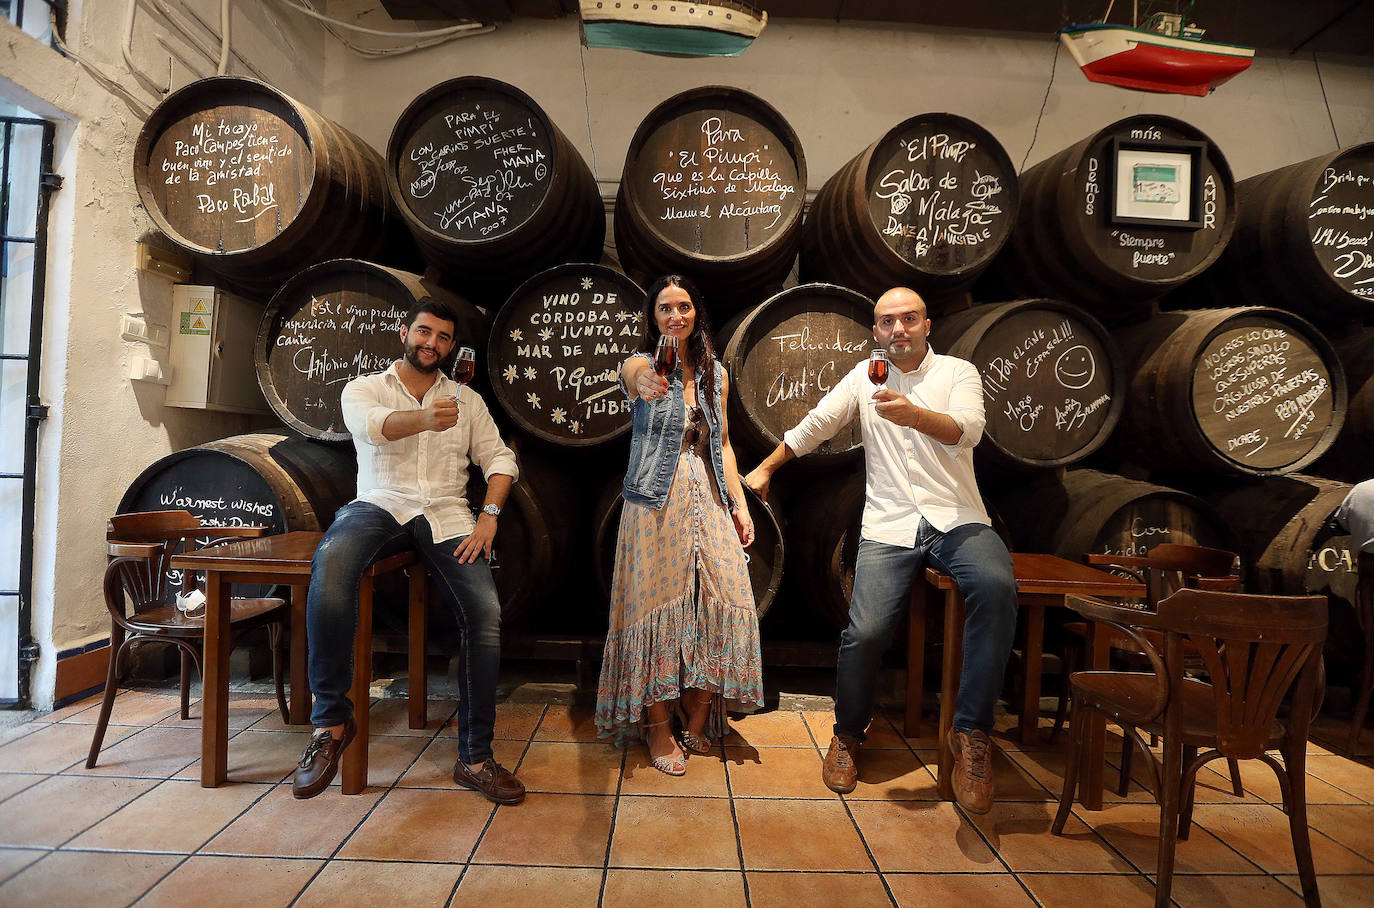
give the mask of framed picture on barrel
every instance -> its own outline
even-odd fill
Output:
[[[1198,229],[1203,226],[1202,207],[1201,164],[1206,144],[1192,141],[1157,142],[1116,138],[1110,142],[1108,157],[1113,200],[1108,210],[1110,223],[1125,226],[1144,226]]]

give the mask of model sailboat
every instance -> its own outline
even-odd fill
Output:
[[[685,0],[580,0],[583,43],[588,47],[629,49],[669,56],[739,56],[767,25],[767,13],[733,0],[704,0],[700,2]]]

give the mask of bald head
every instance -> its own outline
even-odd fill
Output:
[[[930,326],[925,304],[919,294],[908,288],[893,288],[884,293],[875,303],[873,332],[876,343],[886,351],[889,359],[897,368],[906,371],[916,368],[925,357]]]
[[[918,311],[922,320],[928,317],[925,304],[920,295],[913,290],[903,287],[895,287],[882,294],[875,303],[874,312],[874,323],[877,324],[880,311],[890,311],[902,312],[912,309]]]

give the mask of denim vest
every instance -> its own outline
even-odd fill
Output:
[[[680,453],[685,427],[684,391],[681,367],[669,375],[669,395],[650,402],[630,393],[622,381],[622,389],[631,399],[632,433],[629,462],[623,485],[624,500],[658,510],[666,503]],[[717,411],[724,406],[720,393],[721,364],[716,360],[714,388],[703,389],[700,371],[695,374],[697,397],[709,429],[711,464],[721,497],[729,509],[734,506],[724,479],[720,416],[704,405],[705,400],[715,400]],[[648,354],[640,353],[634,355],[650,359]]]

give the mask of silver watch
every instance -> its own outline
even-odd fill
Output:
[[[486,504],[482,509],[482,513],[498,518],[501,513],[501,507],[495,504]]]

